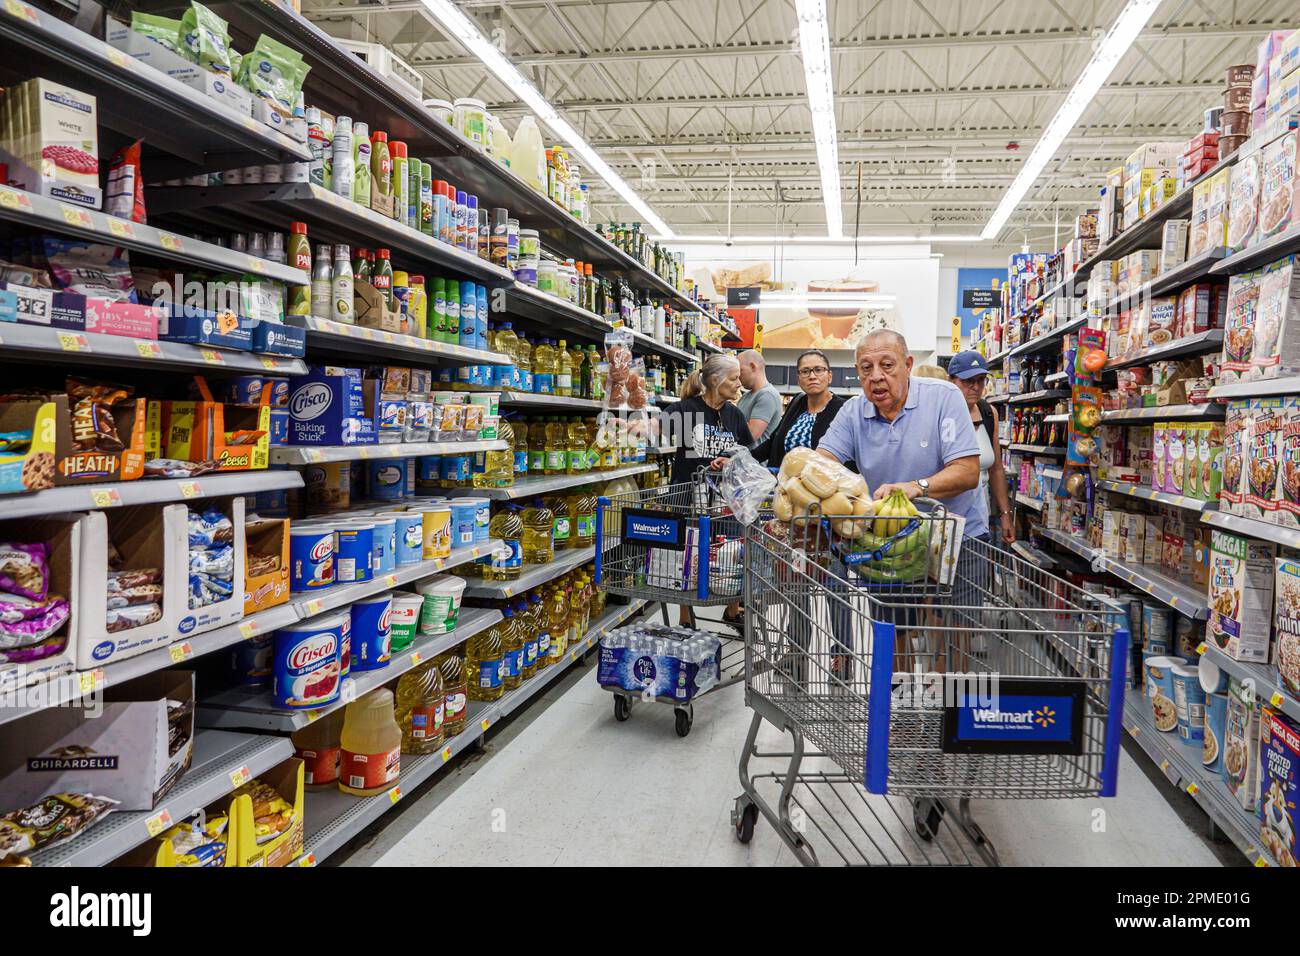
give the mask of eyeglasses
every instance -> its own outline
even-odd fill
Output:
[[[824,375],[830,372],[829,368],[825,366],[815,366],[797,369],[799,377],[807,377]]]

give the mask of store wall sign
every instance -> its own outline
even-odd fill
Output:
[[[685,521],[681,515],[659,511],[625,508],[621,511],[621,531],[624,542],[635,542],[678,551],[685,550]]]
[[[756,309],[760,305],[761,287],[744,287],[742,288],[727,288],[727,307]]]
[[[1064,679],[1014,679],[1002,677],[996,698],[991,702],[982,695],[968,695],[959,689],[945,700],[952,701],[944,707],[942,750],[947,753],[1031,754],[1081,754],[1083,745],[1083,720],[1085,712],[1086,681]]]

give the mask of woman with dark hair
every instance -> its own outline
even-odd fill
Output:
[[[790,401],[778,426],[768,439],[756,445],[751,451],[754,458],[772,468],[779,468],[786,453],[796,447],[815,448],[845,402],[844,398],[831,393],[831,366],[823,352],[811,348],[799,355],[796,364],[798,380],[802,393]]]

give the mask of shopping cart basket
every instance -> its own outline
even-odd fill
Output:
[[[796,521],[784,537],[775,523],[751,525],[745,541],[746,702],[755,711],[739,766],[742,789],[732,814],[737,837],[748,843],[760,811],[799,860],[809,866],[833,857],[854,865],[996,864],[997,853],[970,815],[969,800],[1113,796],[1116,790],[1128,637],[1114,606],[983,541],[964,539],[950,592],[874,592],[855,584],[831,550],[810,554],[788,540],[800,527]],[[791,738],[788,750],[760,752],[758,734],[765,721]],[[751,758],[780,759],[780,770],[750,772]]]
[[[692,482],[599,497],[596,512],[595,582],[609,593],[638,597],[661,602],[664,625],[670,625],[668,603],[689,607],[694,624],[694,608],[722,606],[741,599],[744,580],[743,568],[744,526],[730,511],[714,477],[701,468]],[[693,704],[605,687],[615,694],[614,709],[616,720],[627,720],[636,701],[653,701],[674,707],[676,733],[686,737],[693,722]],[[741,681],[745,654],[742,639],[710,631],[722,641],[719,681],[706,694]]]

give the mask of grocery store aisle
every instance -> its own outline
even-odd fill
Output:
[[[737,685],[697,702],[693,729],[685,740],[675,736],[671,707],[638,706],[627,723],[615,723],[610,696],[596,685],[592,668],[579,667],[550,690],[546,710],[535,707],[492,740],[484,757],[466,763],[402,809],[391,824],[354,848],[342,865],[742,865],[796,865],[796,861],[766,821],[760,820],[749,846],[737,842],[729,821],[733,798],[740,792],[736,765],[751,715]],[[1123,755],[1119,798],[1110,801],[988,802],[976,805],[974,814],[999,851],[1003,865],[1218,865],[1217,855],[1179,817],[1128,754]],[[1104,832],[1096,832],[1094,810],[1105,809]],[[767,742],[775,746],[779,735],[771,731]]]

